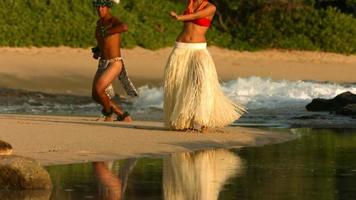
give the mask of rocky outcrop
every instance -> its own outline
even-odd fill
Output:
[[[13,149],[11,145],[8,143],[1,140],[0,141],[0,156],[8,155],[12,154]]]
[[[356,95],[350,92],[345,92],[336,96],[335,98],[331,99],[323,99],[321,98],[313,99],[312,102],[307,105],[306,108],[309,111],[327,111],[339,114],[346,115],[356,116]]]
[[[349,104],[342,108],[336,111],[337,114],[345,115],[349,115],[356,116],[356,103],[354,104]]]
[[[47,171],[42,167],[35,160],[18,156],[0,156],[0,190],[17,190],[40,189],[48,189],[52,188],[52,185],[50,177]]]
[[[20,190],[22,191],[14,190],[1,190],[0,188],[0,199],[3,200],[50,200],[51,198],[51,190]]]

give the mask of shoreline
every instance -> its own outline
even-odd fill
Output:
[[[90,96],[92,79],[96,70],[97,64],[97,60],[92,59],[90,49],[86,49],[63,47],[47,48],[49,47],[37,48],[18,48],[0,47],[0,56],[2,68],[0,66],[0,88],[5,88],[20,89],[50,93],[72,94]],[[254,52],[244,52],[229,50],[212,46],[208,48],[214,60],[220,81],[236,80],[237,78],[256,77],[269,78],[273,80],[287,80],[291,81],[306,80],[321,82],[350,83],[356,83],[356,78],[354,75],[356,72],[356,55],[344,55],[332,53],[288,50],[266,50]],[[149,50],[138,47],[131,49],[123,49],[122,54],[124,58],[129,75],[136,86],[151,85],[157,86],[162,84],[163,75],[165,64],[172,48],[166,48],[155,50]],[[118,85],[117,81],[114,85]]]
[[[17,155],[32,158],[36,160],[43,166],[99,161],[118,160],[133,157],[151,157],[162,156],[178,152],[188,152],[205,149],[216,148],[228,148],[226,149],[266,145],[284,142],[297,138],[292,133],[276,132],[252,128],[234,127],[226,127],[217,131],[218,132],[205,134],[194,132],[182,132],[170,131],[164,128],[162,122],[136,121],[131,124],[120,122],[106,123],[108,122],[97,122],[94,117],[47,116],[27,115],[0,114],[0,139],[9,143],[13,146],[14,151],[13,155]]]
[[[105,160],[114,160],[135,157],[162,156],[171,153],[199,150],[207,148],[238,148],[278,143],[294,139],[295,135],[258,129],[238,127],[227,127],[223,129],[225,133],[201,134],[177,132],[165,130],[161,122],[137,121],[129,125],[121,122],[108,123],[96,122],[94,117],[78,116],[55,116],[0,114],[0,139],[10,143],[14,149],[14,154],[33,158],[43,165],[63,164]],[[1,65],[0,70],[0,88],[18,89],[45,93],[90,96],[92,79],[97,67],[97,61],[91,58],[91,50],[65,47],[49,48],[13,48],[1,47],[0,52]],[[242,52],[218,48],[213,46],[208,48],[214,60],[220,81],[236,80],[237,78],[256,77],[268,78],[274,80],[286,80],[290,81],[307,80],[319,82],[350,83],[356,83],[356,55],[348,56],[332,53],[278,50],[268,50],[253,52]],[[166,48],[153,51],[137,47],[132,49],[123,49],[122,53],[131,79],[137,87],[145,85],[158,86],[162,84],[165,63],[170,53],[172,48]],[[121,86],[116,88],[121,92]],[[118,86],[117,80],[113,85]]]

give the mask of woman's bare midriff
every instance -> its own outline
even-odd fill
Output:
[[[185,22],[184,29],[179,35],[176,40],[177,42],[192,43],[206,43],[206,40],[205,35],[208,29],[209,28],[204,27],[194,24],[191,22]]]

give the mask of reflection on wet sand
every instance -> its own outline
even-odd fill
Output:
[[[53,179],[54,189],[45,194],[21,193],[3,194],[0,191],[0,199],[85,199],[108,200],[139,199],[189,200],[217,200],[224,186],[228,183],[228,179],[242,173],[244,168],[244,162],[235,154],[227,150],[221,149],[216,150],[207,150],[190,153],[176,153],[163,159],[149,160],[151,159],[129,159],[113,162],[97,162],[86,164],[79,164],[64,166],[57,166],[49,167],[49,171]],[[129,187],[127,187],[129,176],[131,180]]]
[[[235,175],[241,174],[243,167],[243,162],[236,154],[224,149],[219,149],[217,150],[207,150],[190,153],[178,153],[164,159],[163,164],[163,191],[165,200],[214,200],[218,199],[219,193],[222,189],[223,185],[226,184],[227,180]]]
[[[128,159],[118,168],[120,168],[116,173],[113,169],[113,162],[94,162],[93,165],[94,169],[94,173],[100,183],[99,186],[99,199],[104,200],[119,200],[123,199],[127,184],[129,174],[133,168],[136,163],[136,159]]]

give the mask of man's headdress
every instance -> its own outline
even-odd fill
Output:
[[[111,7],[114,5],[115,2],[116,4],[120,3],[120,0],[92,0],[93,6],[96,7],[104,6]]]

